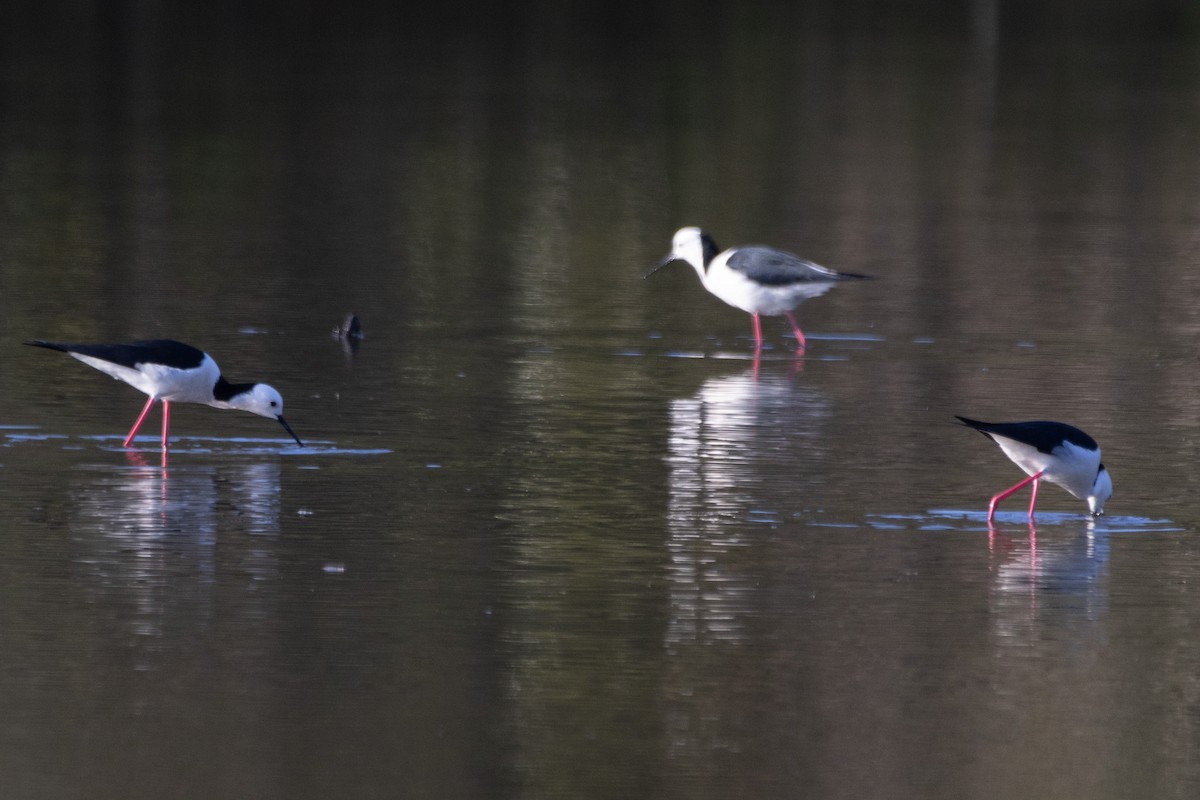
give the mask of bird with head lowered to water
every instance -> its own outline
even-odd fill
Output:
[[[1035,421],[1008,423],[987,423],[955,415],[962,423],[994,441],[1010,459],[1020,467],[1029,477],[991,498],[988,513],[988,523],[992,522],[998,503],[1027,485],[1032,483],[1032,494],[1028,515],[1033,520],[1039,483],[1043,479],[1060,486],[1077,498],[1085,500],[1093,517],[1101,515],[1106,501],[1112,496],[1113,487],[1110,475],[1101,461],[1100,447],[1092,437],[1078,428],[1060,422],[1048,421]]]
[[[206,404],[217,408],[242,410],[277,420],[299,445],[304,446],[284,419],[282,397],[272,386],[259,383],[232,383],[226,380],[213,358],[195,347],[174,340],[152,340],[115,344],[68,344],[31,339],[24,344],[64,352],[88,365],[130,385],[150,396],[124,442],[124,446],[129,447],[155,401],[162,400],[162,449],[168,449],[170,403],[177,402]]]

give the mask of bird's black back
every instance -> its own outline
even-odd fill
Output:
[[[1050,454],[1065,442],[1090,450],[1100,450],[1097,442],[1090,436],[1081,430],[1061,422],[1049,421],[1033,421],[1009,423],[991,423],[974,420],[955,415],[963,424],[976,430],[989,438],[993,438],[993,434],[1026,444],[1043,453]]]
[[[791,253],[760,245],[752,245],[735,249],[727,261],[729,268],[741,273],[759,284],[775,286],[782,286],[799,283],[823,283],[866,279],[870,276],[851,273],[839,273],[801,258]]]
[[[68,353],[84,355],[133,369],[140,364],[153,363],[181,369],[190,369],[200,366],[205,356],[204,352],[192,346],[173,340],[147,340],[117,344],[73,344],[50,342],[42,340],[29,340],[25,344]]]

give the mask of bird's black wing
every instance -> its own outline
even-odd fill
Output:
[[[140,364],[155,363],[182,369],[197,368],[203,361],[205,353],[195,347],[173,340],[148,340],[118,344],[71,344],[51,342],[40,340],[30,340],[24,344],[91,357],[133,369]]]
[[[1099,446],[1093,438],[1081,430],[1061,422],[1047,421],[1035,421],[1008,423],[991,423],[974,420],[955,415],[964,424],[991,438],[993,434],[1029,445],[1043,453],[1050,454],[1066,442],[1088,450],[1098,450]]]
[[[791,253],[764,246],[749,246],[736,248],[727,261],[727,266],[760,284],[780,286],[798,283],[814,283],[864,279],[869,276],[850,273],[840,273],[801,258]]]

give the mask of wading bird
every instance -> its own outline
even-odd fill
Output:
[[[124,447],[129,447],[155,401],[162,400],[162,448],[167,450],[170,406],[172,402],[200,403],[223,409],[238,409],[277,420],[299,445],[304,446],[283,417],[283,401],[278,391],[266,384],[256,383],[235,384],[226,380],[212,357],[197,348],[172,340],[154,340],[117,344],[68,344],[33,339],[24,344],[61,351],[149,395],[146,403],[124,442]]]

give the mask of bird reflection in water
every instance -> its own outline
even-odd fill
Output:
[[[1036,523],[1028,522],[1027,533],[1006,532],[993,525],[989,525],[989,544],[991,580],[990,604],[997,633],[1003,641],[1023,643],[1036,634],[1039,625],[1066,620],[1098,621],[1108,612],[1108,586],[1109,538],[1107,530],[1093,519],[1086,519],[1079,530],[1064,530],[1055,525],[1051,533],[1040,536]]]
[[[814,461],[823,460],[822,425],[828,414],[828,402],[819,392],[796,381],[794,373],[760,375],[756,361],[755,367],[739,374],[708,378],[693,396],[673,401],[670,408],[668,538],[671,617],[667,635],[668,646],[717,641],[740,642],[746,615],[754,614],[757,556],[745,548],[751,523],[769,521],[779,515],[771,507],[782,498],[794,498],[806,480],[816,480],[821,471]]]
[[[175,470],[138,461],[140,454],[131,453],[131,467],[114,471],[109,464],[100,469],[84,471],[75,493],[73,562],[103,607],[127,605],[136,610],[127,616],[128,633],[136,637],[160,637],[173,629],[191,630],[213,616],[218,573],[217,546],[221,537],[221,570],[241,569],[255,582],[278,573],[276,549],[280,510],[280,466],[278,462],[225,465],[191,463]]]
[[[791,371],[759,373],[757,359],[753,368],[737,374],[708,378],[693,395],[671,402],[669,422],[669,495],[665,534],[670,610],[663,646],[672,663],[669,693],[672,699],[665,712],[672,757],[684,761],[719,746],[724,728],[721,712],[730,702],[729,687],[713,684],[712,675],[737,673],[756,619],[769,614],[770,593],[761,589],[772,563],[765,544],[771,533],[762,527],[782,519],[776,503],[818,493],[824,458],[823,429],[830,405],[819,392],[802,384]],[[731,662],[723,667],[712,662],[724,657]]]

